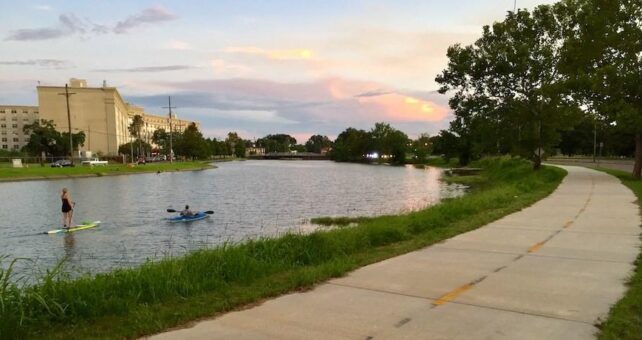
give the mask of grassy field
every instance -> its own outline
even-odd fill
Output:
[[[611,308],[608,319],[600,325],[601,331],[599,335],[599,339],[640,339],[642,336],[642,254],[640,254],[636,261],[636,270],[632,277],[628,280],[628,290],[624,297],[616,304]],[[606,172],[619,178],[623,184],[630,188],[638,198],[637,203],[642,205],[642,181],[633,179],[630,173],[623,171],[615,170],[597,169]]]
[[[164,162],[162,163],[149,163],[145,165],[140,165],[130,166],[122,164],[111,164],[104,166],[82,166],[58,168],[52,168],[47,165],[45,167],[30,164],[29,167],[20,168],[0,167],[0,181],[24,179],[46,179],[61,178],[79,176],[102,176],[135,173],[177,171],[185,170],[204,169],[212,167],[208,162],[178,162],[170,163]]]
[[[0,338],[132,338],[161,331],[200,318],[232,310],[259,300],[297,290],[305,289],[333,277],[337,277],[362,266],[424,247],[478,227],[531,204],[552,192],[564,176],[564,171],[557,168],[545,168],[535,173],[528,162],[512,159],[496,159],[479,162],[485,170],[474,190],[464,197],[446,200],[435,206],[409,214],[362,219],[357,226],[318,231],[307,235],[290,234],[276,239],[266,239],[194,252],[182,257],[147,263],[135,269],[127,269],[70,280],[55,269],[35,285],[25,286],[12,283],[8,260],[0,274]]]

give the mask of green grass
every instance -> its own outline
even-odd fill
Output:
[[[105,166],[96,166],[92,167],[86,166],[82,166],[58,168],[52,168],[48,165],[42,167],[39,165],[29,164],[29,167],[21,168],[0,168],[0,181],[4,180],[61,178],[79,176],[100,176],[120,174],[135,173],[175,171],[201,169],[205,169],[212,166],[208,162],[180,162],[168,163],[165,162],[161,163],[151,163],[144,165],[129,166],[122,164],[109,164]]]
[[[347,226],[351,224],[357,224],[365,222],[373,218],[367,217],[333,217],[325,216],[323,217],[317,217],[310,220],[311,223],[326,226]]]
[[[606,321],[599,325],[601,331],[599,335],[599,339],[639,339],[642,335],[642,252],[638,257],[635,263],[636,269],[634,273],[627,283],[628,289],[624,297],[611,308],[609,315]],[[597,169],[615,176],[626,186],[630,188],[638,198],[637,203],[642,205],[642,181],[633,179],[630,173],[624,171],[607,169]]]
[[[132,338],[161,331],[200,318],[222,313],[256,301],[295,290],[305,289],[333,277],[337,277],[362,266],[427,246],[480,226],[531,204],[552,192],[564,176],[564,171],[556,168],[545,168],[537,172],[531,170],[530,164],[519,159],[482,160],[486,185],[461,198],[447,200],[430,208],[407,214],[363,219],[358,226],[321,231],[306,235],[291,234],[277,239],[265,239],[194,252],[182,257],[146,263],[136,269],[126,269],[69,280],[58,271],[51,272],[36,285],[13,284],[8,271],[0,272],[0,338]]]

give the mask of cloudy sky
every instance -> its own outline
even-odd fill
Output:
[[[221,137],[234,130],[247,139],[258,138],[270,133],[289,133],[303,143],[311,134],[325,134],[332,138],[349,126],[368,129],[376,122],[385,121],[413,136],[423,132],[434,133],[447,126],[450,116],[446,96],[438,95],[434,78],[446,65],[446,48],[455,43],[469,44],[479,37],[482,25],[502,19],[513,6],[513,0],[387,0],[289,0],[168,1],[80,0],[31,2],[0,0],[0,104],[37,105],[36,88],[38,82],[44,85],[63,85],[71,77],[87,79],[90,86],[101,86],[103,79],[111,86],[116,86],[127,101],[144,106],[149,113],[164,114],[169,94],[181,118],[200,120],[205,136]],[[552,0],[517,0],[517,7],[529,8]]]

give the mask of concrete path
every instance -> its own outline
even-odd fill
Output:
[[[359,269],[342,278],[332,280],[308,292],[291,294],[271,300],[250,309],[229,313],[215,319],[200,322],[189,328],[156,335],[153,339],[497,339],[591,339],[597,330],[594,324],[607,316],[609,309],[625,292],[624,282],[634,268],[632,264],[640,249],[640,218],[634,195],[614,177],[593,170],[576,167],[564,167],[570,173],[553,194],[530,207],[473,231],[458,236],[436,245]]]

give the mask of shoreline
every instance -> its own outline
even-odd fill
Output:
[[[59,280],[45,281],[30,287],[8,286],[5,292],[6,320],[0,323],[0,333],[3,329],[16,337],[32,335],[57,338],[90,337],[98,333],[107,338],[125,338],[152,334],[245,306],[267,298],[311,287],[330,278],[340,276],[357,268],[427,246],[461,233],[472,230],[500,217],[523,208],[546,196],[555,189],[565,174],[563,170],[548,168],[541,172],[533,172],[529,163],[514,160],[484,161],[488,171],[483,177],[484,184],[468,195],[422,210],[405,214],[377,217],[350,228],[335,228],[306,235],[288,234],[275,239],[263,239],[226,247],[199,250],[180,257],[151,262],[129,269],[123,269],[73,280]],[[53,317],[44,310],[42,301],[65,307]],[[16,310],[23,310],[28,321],[19,327],[14,326],[24,320]],[[74,318],[89,313],[93,314],[92,318]],[[101,304],[87,303],[95,300],[100,295]],[[74,298],[67,295],[68,291],[74,291]],[[62,328],[61,321],[71,321]],[[114,321],[120,326],[113,329]]]
[[[106,177],[111,176],[133,175],[140,174],[147,174],[161,172],[173,172],[196,171],[201,171],[219,168],[211,162],[200,167],[181,169],[148,170],[136,171],[110,172],[96,172],[77,174],[72,174],[54,175],[50,176],[46,175],[38,176],[10,177],[0,178],[0,183],[13,182],[35,181],[46,180],[60,180],[78,178]]]

